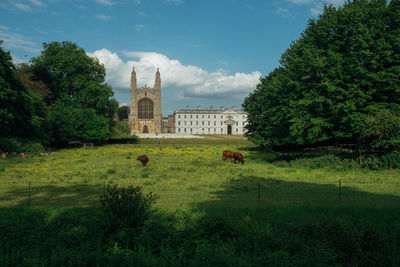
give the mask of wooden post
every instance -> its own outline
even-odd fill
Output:
[[[181,207],[183,203],[183,199],[184,185],[182,185],[181,193],[180,196],[180,200],[179,207]]]
[[[258,185],[258,206],[260,203],[260,192],[261,182],[259,182]]]
[[[28,183],[28,208],[30,205],[30,180]]]
[[[341,203],[341,179],[339,179],[339,206]]]

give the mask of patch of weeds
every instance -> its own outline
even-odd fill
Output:
[[[131,159],[131,157],[129,156],[127,156],[126,159]]]
[[[86,184],[90,181],[88,179],[84,179],[83,178],[82,183]]]
[[[0,167],[0,172],[4,172],[5,170],[5,168],[4,167]]]
[[[84,159],[80,159],[82,160],[78,160],[75,162],[79,163],[83,163],[88,162]]]
[[[116,173],[116,169],[112,168],[114,169],[109,169],[107,172],[107,174],[115,174]]]

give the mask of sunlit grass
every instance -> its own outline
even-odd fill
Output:
[[[142,140],[141,144],[107,145],[89,149],[78,148],[55,151],[47,157],[17,158],[0,159],[0,206],[28,205],[30,182],[30,205],[86,206],[99,205],[98,198],[103,191],[105,184],[116,184],[120,186],[141,185],[147,192],[152,191],[161,196],[158,205],[167,207],[213,205],[249,206],[262,205],[335,205],[339,204],[338,185],[340,178],[342,185],[341,203],[345,205],[376,205],[391,206],[400,204],[400,170],[388,170],[370,171],[362,169],[330,168],[311,168],[299,165],[295,167],[285,162],[271,162],[272,155],[256,150],[253,144],[242,137],[207,136],[203,139],[162,139],[160,146],[157,139]],[[222,154],[224,150],[238,151],[244,155],[245,161],[244,165],[222,160]],[[150,160],[146,167],[142,167],[141,163],[135,159],[145,153]],[[260,188],[260,198],[257,196]]]

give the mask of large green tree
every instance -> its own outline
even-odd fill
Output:
[[[43,123],[46,116],[46,109],[44,104],[40,95],[30,90],[19,80],[15,72],[15,67],[12,62],[12,58],[9,52],[4,51],[2,47],[0,47],[0,137],[6,138],[13,137],[35,139],[43,137]],[[0,45],[3,43],[0,39]]]
[[[400,0],[357,0],[347,2],[341,7],[325,6],[324,11],[318,18],[310,20],[300,39],[292,43],[280,59],[281,66],[262,79],[256,90],[245,99],[243,107],[249,114],[248,135],[258,143],[274,145],[356,142],[364,128],[366,118],[373,117],[384,108],[394,113],[400,112]]]
[[[49,88],[50,92],[47,96],[50,107],[49,122],[50,131],[54,134],[53,138],[53,142],[66,142],[74,139],[91,140],[96,141],[106,139],[110,134],[110,129],[114,123],[114,118],[118,105],[117,101],[112,98],[113,92],[110,86],[105,83],[105,68],[97,59],[87,56],[84,50],[74,43],[65,41],[59,42],[44,43],[41,55],[32,59],[30,67],[32,74],[30,79],[35,87],[42,82]],[[68,110],[72,111],[67,114],[63,114],[60,110]],[[82,116],[80,119],[73,116]],[[87,118],[84,124],[80,123]],[[71,133],[67,134],[66,128]]]

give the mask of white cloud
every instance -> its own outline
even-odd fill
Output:
[[[32,12],[32,10],[30,6],[25,4],[17,3],[15,3],[15,6],[19,9],[23,11],[30,12]]]
[[[293,16],[289,10],[290,9],[278,7],[275,12],[285,18],[293,18]]]
[[[178,6],[179,5],[183,3],[185,1],[183,0],[165,0],[166,3],[170,3]]]
[[[137,24],[134,26],[136,31],[141,31],[146,29],[146,26],[141,24]]]
[[[36,53],[41,51],[37,48],[37,44],[29,40],[23,36],[19,34],[6,32],[0,29],[0,39],[4,41],[5,48],[6,47],[10,49],[20,49],[27,52],[32,52]]]
[[[103,15],[96,15],[97,18],[103,20],[109,20],[113,17],[105,15],[101,14]]]
[[[45,6],[45,4],[39,0],[30,0],[31,3],[36,6]]]
[[[105,5],[109,5],[110,6],[115,4],[117,2],[113,2],[109,0],[95,0],[97,3]]]
[[[293,4],[302,5],[307,5],[311,6],[310,9],[309,9],[312,15],[317,16],[323,12],[323,8],[324,4],[329,5],[333,5],[334,7],[338,7],[344,4],[345,0],[285,0],[288,2]],[[284,17],[284,15],[287,9],[288,12],[287,13],[291,15],[289,10],[288,9],[282,8],[278,8],[277,12],[278,13],[282,14]],[[278,12],[279,9],[280,12]]]
[[[162,86],[168,90],[179,90],[177,94],[180,98],[185,97],[199,97],[212,98],[219,97],[242,98],[254,89],[259,82],[261,73],[257,71],[250,73],[236,73],[230,76],[225,69],[210,73],[196,66],[190,65],[183,65],[178,60],[170,59],[166,56],[158,53],[150,52],[137,52],[125,51],[121,53],[126,57],[134,59],[125,62],[115,53],[103,48],[92,53],[88,53],[89,56],[98,58],[100,62],[104,64],[107,73],[106,78],[107,82],[111,84],[115,90],[119,88],[129,92],[131,71],[134,66],[137,75],[138,87],[142,87],[146,84],[153,88],[156,69],[159,68],[161,74]]]

